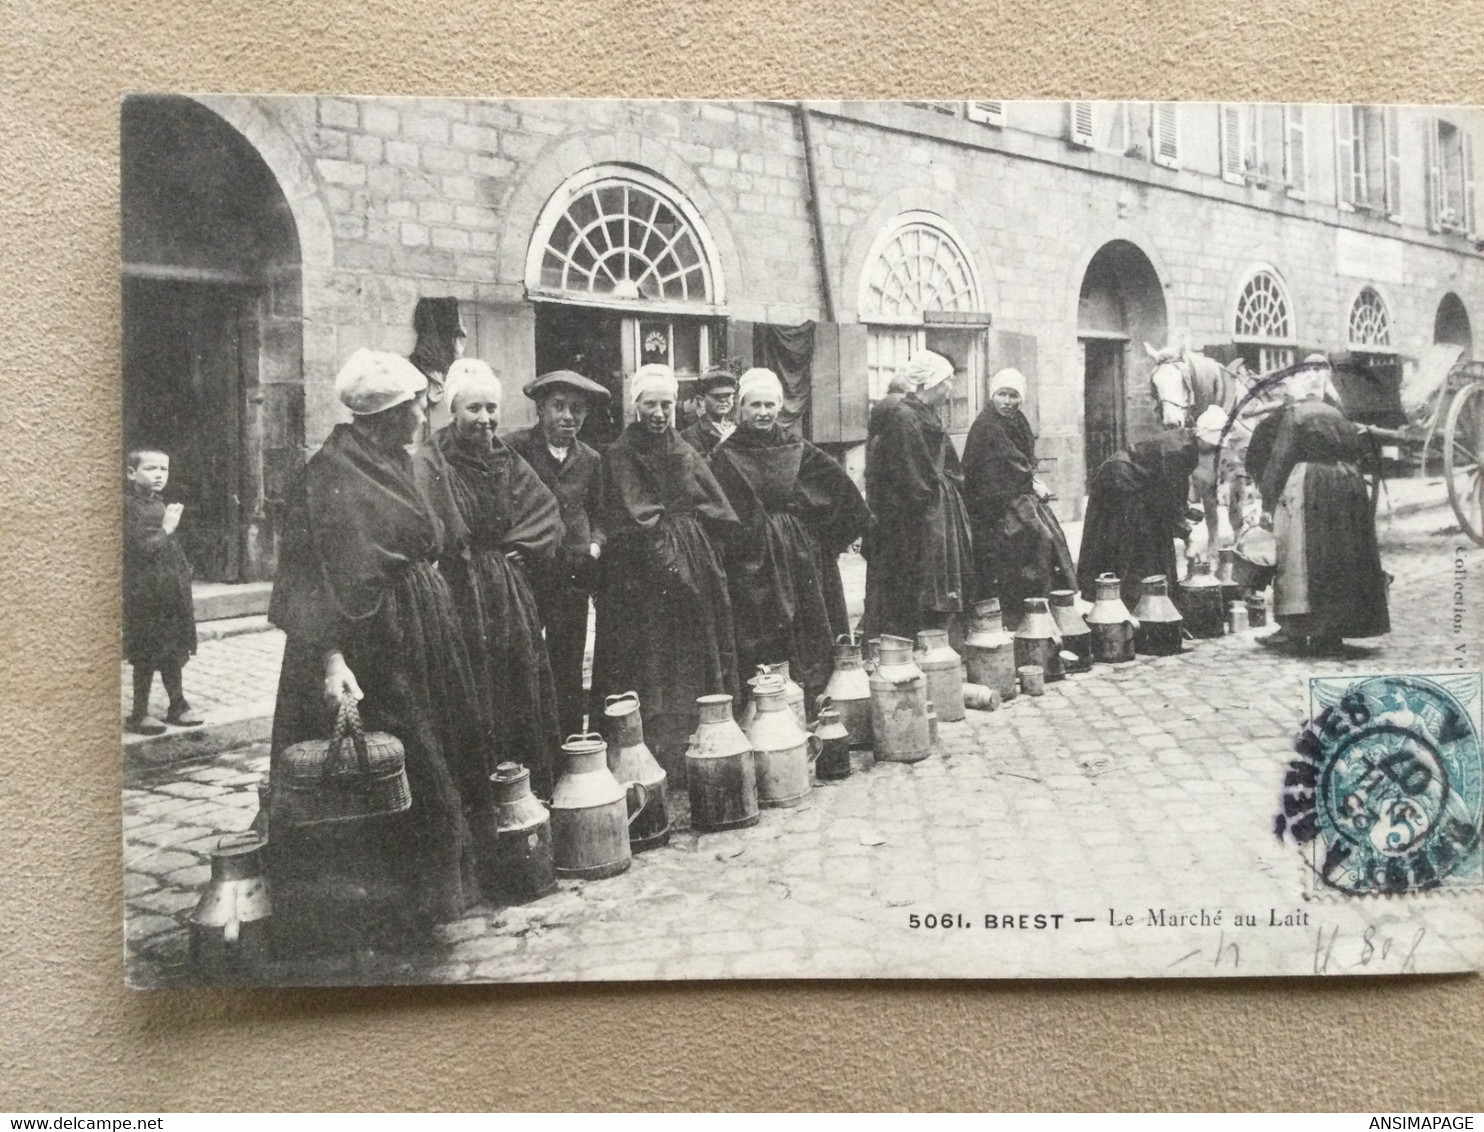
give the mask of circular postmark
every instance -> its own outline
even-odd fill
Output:
[[[1295,741],[1297,757],[1288,764],[1278,828],[1309,847],[1315,876],[1327,887],[1354,894],[1396,894],[1446,887],[1471,887],[1481,884],[1481,824],[1484,820],[1484,766],[1478,722],[1478,675],[1382,676],[1354,678],[1316,678],[1310,681],[1311,704],[1318,709]]]

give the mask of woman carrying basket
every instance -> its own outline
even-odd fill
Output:
[[[477,800],[485,774],[479,710],[468,658],[448,585],[436,566],[440,555],[459,552],[460,526],[452,500],[419,486],[407,448],[424,424],[425,377],[401,356],[360,350],[340,370],[334,388],[354,420],[337,425],[290,490],[288,522],[268,619],[288,634],[273,726],[268,858],[280,935],[304,947],[365,947],[405,938],[461,914],[474,899],[465,806]],[[365,730],[387,732],[403,744],[411,808],[348,822],[303,825],[298,816],[280,812],[286,747],[329,736],[345,703],[357,704]]]

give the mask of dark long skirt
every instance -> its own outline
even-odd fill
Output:
[[[1095,478],[1089,497],[1076,567],[1078,587],[1086,600],[1095,600],[1095,580],[1101,573],[1112,573],[1120,579],[1122,600],[1131,611],[1142,594],[1141,579],[1161,573],[1167,577],[1171,593],[1176,593],[1177,565],[1174,543],[1175,532],[1164,522],[1152,515],[1137,490],[1101,486]]]
[[[1279,537],[1278,618],[1295,634],[1326,639],[1375,637],[1390,632],[1385,573],[1382,569],[1369,497],[1362,477],[1351,464],[1311,462],[1297,465],[1289,478],[1302,474],[1302,525],[1298,532],[1275,516],[1275,532]],[[1281,543],[1288,537],[1302,537],[1308,613],[1285,615],[1283,564],[1292,560]]]
[[[389,732],[403,743],[413,805],[404,813],[347,823],[294,828],[270,814],[268,855],[278,937],[290,949],[320,950],[401,942],[434,923],[456,918],[476,899],[465,805],[479,798],[485,761],[469,662],[449,586],[432,563],[412,564],[385,594],[380,611],[357,626],[341,649],[364,695],[359,707],[365,730]],[[336,711],[323,699],[324,663],[320,645],[289,636],[282,669],[274,721],[270,781],[278,781],[277,757],[289,744],[331,735]]]
[[[697,517],[688,515],[665,520],[655,540],[633,537],[611,542],[603,559],[602,585],[597,596],[597,621],[593,678],[593,704],[598,711],[605,696],[634,689],[639,694],[647,742],[672,777],[683,778],[683,752],[698,722],[697,697],[710,693],[738,694],[732,613],[723,566]]]
[[[975,547],[985,570],[993,580],[994,589],[989,592],[1000,598],[1006,628],[1017,628],[1023,619],[1025,598],[1047,596],[1051,590],[1077,587],[1077,577],[1063,530],[1053,511],[1029,492],[1013,500],[997,521],[990,526],[988,537]]]
[[[483,719],[489,735],[489,774],[497,761],[511,760],[530,768],[532,790],[543,798],[551,798],[554,758],[559,742],[556,693],[536,599],[523,568],[497,549],[476,550],[470,562],[459,561],[449,572],[473,664]]]

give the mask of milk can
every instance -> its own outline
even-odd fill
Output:
[[[1240,601],[1233,601],[1228,608],[1228,618],[1227,629],[1230,634],[1244,633],[1248,628],[1248,610],[1246,604]]]
[[[1241,599],[1243,588],[1236,578],[1235,569],[1236,552],[1234,547],[1227,547],[1219,550],[1216,577],[1222,588],[1223,605],[1228,608],[1232,603]]]
[[[852,635],[841,635],[836,639],[834,667],[823,693],[831,700],[841,723],[849,734],[851,747],[858,749],[869,749],[872,744],[869,677],[863,665],[861,646]]]
[[[1076,590],[1052,590],[1049,596],[1052,616],[1062,637],[1061,651],[1065,654],[1071,653],[1076,659],[1066,662],[1067,672],[1084,672],[1091,668],[1093,662],[1092,639],[1091,631],[1076,603],[1078,595]]]
[[[481,884],[496,901],[503,904],[525,903],[557,891],[557,881],[550,816],[545,806],[530,791],[530,770],[513,762],[499,763],[490,779],[492,786],[492,801],[482,833],[481,860]]]
[[[972,614],[971,630],[961,646],[967,682],[982,685],[997,692],[1001,703],[1013,699],[1017,690],[1013,636],[1003,629],[999,598],[988,598],[974,604]]]
[[[998,710],[1002,702],[1000,694],[995,690],[985,685],[972,683],[965,683],[964,688],[964,695],[966,708],[983,711],[991,711]]]
[[[605,740],[595,732],[571,735],[561,747],[567,759],[563,774],[555,785],[551,807],[554,859],[559,877],[599,879],[626,871],[632,859],[628,827],[643,814],[649,800],[646,788],[639,782],[620,783],[607,768]],[[630,791],[638,791],[641,800],[637,810],[630,816],[627,799]]]
[[[950,646],[948,629],[924,629],[919,632],[914,659],[924,674],[927,686],[927,697],[935,705],[938,721],[955,722],[965,718],[963,697],[964,669],[959,654]]]
[[[1258,628],[1265,627],[1268,621],[1267,614],[1267,602],[1264,594],[1252,594],[1246,598],[1249,628]]]
[[[732,696],[725,694],[713,694],[698,697],[699,722],[685,755],[688,780],[691,827],[700,832],[713,832],[755,825],[759,819],[755,758],[750,742],[732,717]]]
[[[873,752],[877,761],[915,762],[926,758],[931,754],[926,707],[926,683],[922,673],[913,660],[911,642],[905,638],[886,635],[880,638],[878,666],[870,678],[872,701]]]
[[[784,683],[785,701],[794,714],[801,728],[807,728],[806,712],[804,703],[805,697],[802,687],[791,680],[789,669],[789,662],[785,661],[772,664],[761,664],[757,666],[756,674],[747,681],[749,687],[755,691],[756,685],[765,676],[780,676]],[[744,732],[749,730],[756,713],[756,699],[755,694],[744,704],[742,715],[739,723]]]
[[[639,697],[635,691],[606,697],[604,712],[607,730],[607,764],[610,771],[620,782],[638,781],[646,787],[649,800],[642,817],[631,825],[629,833],[631,850],[637,853],[668,844],[671,816],[669,811],[666,773],[645,743]]]
[[[811,785],[811,769],[820,749],[820,739],[801,727],[787,699],[786,687],[780,675],[759,676],[754,692],[757,709],[747,736],[755,758],[758,799],[760,806],[778,808],[796,806],[807,795]]]
[[[1060,633],[1050,613],[1047,599],[1040,597],[1024,598],[1025,615],[1020,628],[1015,633],[1015,659],[1017,669],[1029,665],[1041,666],[1047,683],[1061,679],[1064,675],[1060,652],[1062,643]]]
[[[1121,663],[1135,660],[1134,636],[1138,623],[1123,602],[1121,594],[1121,579],[1105,572],[1094,581],[1096,598],[1092,610],[1086,619],[1091,633],[1093,658],[1097,663]]]
[[[211,877],[189,918],[189,951],[192,962],[205,973],[222,975],[254,970],[272,957],[272,903],[260,856],[266,841],[253,833],[223,836],[211,854]]]
[[[1139,624],[1135,634],[1135,648],[1139,654],[1162,656],[1178,654],[1182,646],[1182,617],[1168,595],[1167,576],[1160,574],[1143,578],[1143,593],[1134,614]]]
[[[817,702],[817,713],[814,731],[820,742],[820,748],[815,764],[815,771],[820,780],[838,780],[849,776],[852,772],[851,757],[851,738],[841,719],[835,706],[827,695],[821,695]]]
[[[1199,558],[1191,562],[1188,576],[1179,583],[1179,608],[1183,615],[1185,625],[1193,637],[1203,639],[1221,637],[1224,631],[1223,589],[1219,580],[1211,573],[1209,563]]]

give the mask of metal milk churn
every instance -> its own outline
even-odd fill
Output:
[[[699,722],[685,755],[688,778],[691,827],[697,831],[713,832],[755,825],[759,819],[755,758],[750,742],[732,716],[732,697],[727,694],[710,694],[698,698]]]
[[[1191,562],[1189,574],[1179,585],[1180,603],[1186,626],[1193,637],[1203,639],[1223,636],[1224,630],[1224,611],[1223,588],[1219,580],[1211,573],[1209,563],[1198,559]]]
[[[912,657],[912,642],[904,638],[885,634],[880,639],[878,665],[871,675],[873,750],[876,761],[915,762],[926,758],[932,753],[927,714],[926,680]]]
[[[852,635],[842,635],[836,639],[834,667],[823,694],[831,700],[841,723],[849,734],[851,747],[859,749],[869,749],[872,744],[869,677],[863,665],[861,646]]]
[[[1028,665],[1041,666],[1046,682],[1058,680],[1065,676],[1060,652],[1062,644],[1060,631],[1050,613],[1047,599],[1040,597],[1024,598],[1025,616],[1020,628],[1015,632],[1014,649],[1017,669]]]
[[[815,772],[821,780],[838,780],[849,776],[852,772],[850,753],[852,744],[851,737],[830,697],[826,694],[819,697],[814,733],[821,742],[815,765]]]
[[[1104,573],[1095,580],[1096,599],[1090,613],[1086,619],[1091,632],[1093,659],[1099,663],[1119,663],[1132,661],[1135,657],[1134,636],[1138,623],[1123,602],[1121,594],[1121,580],[1112,574]]]
[[[605,740],[595,732],[571,735],[561,747],[568,761],[554,789],[551,810],[554,856],[559,877],[598,879],[619,874],[630,866],[632,858],[629,836],[629,825],[643,814],[648,802],[647,791],[641,782],[620,783],[607,768]],[[627,801],[629,790],[640,791],[640,806],[631,817]]]
[[[754,689],[754,694],[744,705],[742,715],[739,724],[745,733],[749,730],[757,709],[755,691],[757,684],[764,676],[779,676],[783,680],[785,692],[785,701],[793,712],[801,728],[807,728],[806,712],[804,703],[805,697],[802,687],[791,680],[787,661],[773,664],[761,664],[757,666],[756,674],[747,681],[749,688]]]
[[[669,839],[671,815],[669,811],[666,773],[645,744],[639,698],[636,691],[606,697],[604,711],[608,732],[607,763],[610,772],[621,782],[638,781],[646,787],[649,800],[642,817],[633,823],[629,832],[631,850],[636,853],[665,845]]]
[[[493,798],[481,856],[488,862],[482,870],[481,882],[495,899],[506,904],[524,903],[555,892],[558,888],[550,817],[545,806],[530,791],[530,769],[513,762],[502,762],[490,777]]]
[[[223,836],[211,854],[211,877],[189,918],[189,952],[192,961],[202,972],[224,974],[253,970],[271,957],[272,904],[267,881],[263,874],[261,852],[266,842],[254,833]]]
[[[1223,605],[1229,608],[1232,603],[1241,599],[1242,586],[1237,580],[1235,574],[1235,562],[1236,552],[1233,546],[1220,549],[1216,577],[1222,588]]]
[[[948,629],[924,629],[918,633],[918,647],[913,658],[924,674],[927,684],[927,696],[936,708],[938,721],[955,722],[965,718],[963,691],[964,669],[959,654],[950,646]]]
[[[999,598],[990,598],[974,603],[971,630],[961,646],[967,682],[982,685],[998,693],[1001,703],[1013,699],[1017,693],[1016,667],[1013,638],[1003,627]]]
[[[1083,672],[1089,670],[1093,662],[1092,633],[1077,605],[1077,591],[1068,589],[1052,591],[1049,596],[1052,616],[1062,636],[1062,652],[1076,655],[1076,662],[1068,662],[1068,671]]]
[[[1167,577],[1161,574],[1148,576],[1142,582],[1142,595],[1135,611],[1138,626],[1135,632],[1135,647],[1138,653],[1157,656],[1175,655],[1181,651],[1182,617],[1168,595]]]
[[[759,676],[753,693],[758,710],[746,735],[755,757],[758,800],[761,806],[779,808],[797,805],[807,795],[811,785],[811,769],[820,749],[821,740],[801,727],[788,701],[785,683],[779,674]]]

